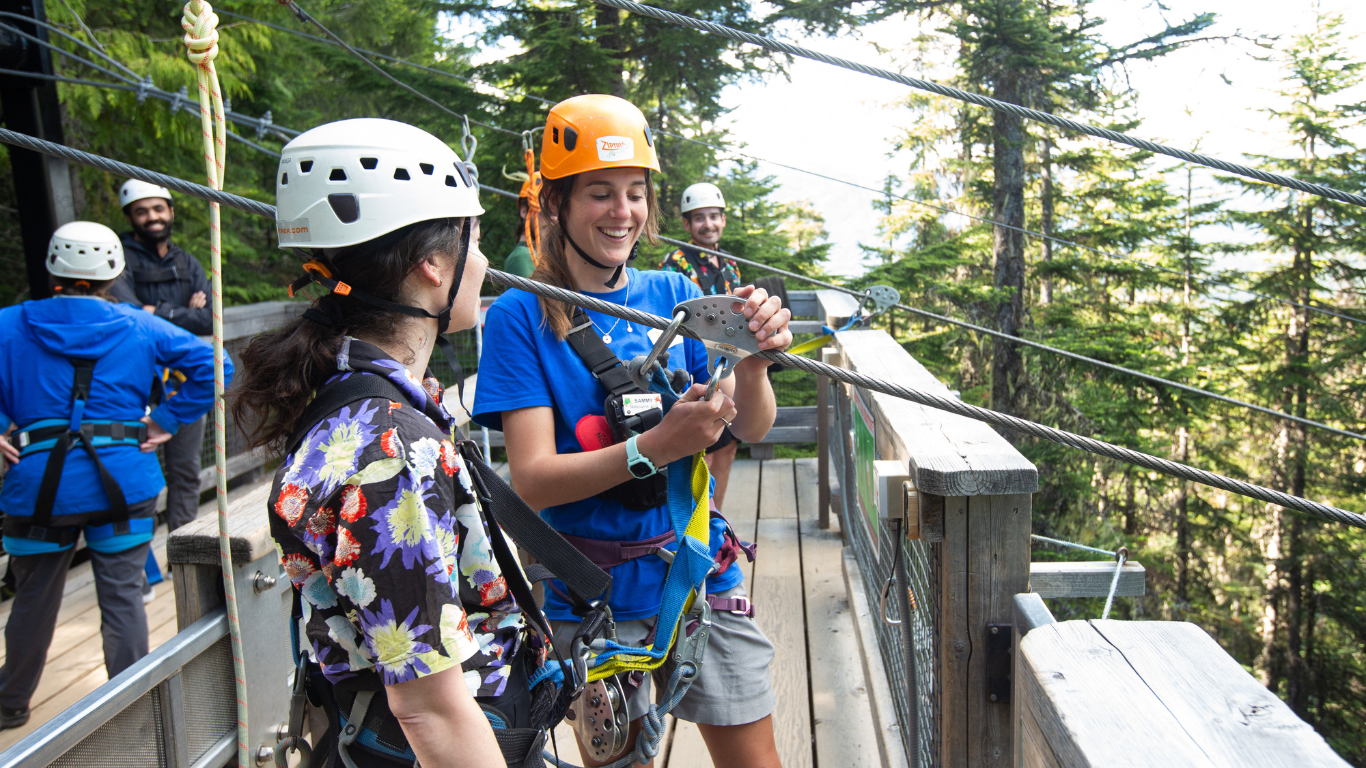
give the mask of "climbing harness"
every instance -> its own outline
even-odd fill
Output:
[[[566,542],[531,510],[485,462],[472,442],[451,433],[467,468],[478,500],[476,507],[487,528],[491,548],[513,597],[527,619],[550,644],[556,658],[525,678],[531,701],[525,722],[518,722],[496,706],[483,705],[509,767],[540,765],[545,731],[557,724],[582,685],[573,665],[567,664],[554,644],[551,630],[535,603],[528,578],[535,581],[558,577],[572,595],[598,595],[610,588],[611,578]],[[301,736],[303,703],[310,700],[323,707],[334,727],[327,732],[337,736],[336,748],[345,766],[355,766],[359,752],[409,765],[416,759],[395,719],[390,715],[377,674],[339,688],[331,685],[301,647],[298,631],[303,606],[295,589],[291,636],[296,672],[291,704],[288,737],[275,748],[276,765],[282,765],[292,749],[331,749],[331,745],[309,745]],[[343,378],[323,388],[307,408],[286,452],[293,453],[316,423],[348,404],[371,398],[397,399],[405,396],[395,383],[379,375],[365,374]],[[499,530],[506,531],[539,562],[524,571]],[[523,687],[510,680],[509,691]]]
[[[794,346],[786,351],[793,355],[799,355],[827,346],[836,333],[870,326],[873,320],[899,304],[901,295],[895,289],[885,285],[875,285],[865,290],[860,298],[860,309],[839,329],[822,326],[823,335]]]
[[[131,531],[126,500],[119,484],[100,459],[96,449],[109,446],[136,446],[146,440],[148,426],[140,421],[88,420],[84,418],[97,359],[67,358],[73,367],[72,410],[68,419],[49,418],[33,422],[17,432],[13,444],[20,449],[20,458],[45,451],[49,452],[32,517],[10,514],[4,517],[3,536],[43,541],[65,547],[75,543],[84,526],[113,524],[110,536]],[[108,511],[81,515],[62,516],[63,525],[52,525],[53,512],[67,455],[73,442],[78,442],[94,464],[110,505]]]
[[[225,383],[223,338],[221,213],[219,204],[213,201],[210,205],[211,268],[214,378],[214,436],[220,561],[230,633],[237,702],[237,761],[240,768],[250,766],[246,676],[241,629],[238,612],[228,524],[225,410]],[[226,130],[225,111],[214,62],[218,49],[217,19],[210,4],[201,0],[189,0],[184,7],[182,19],[187,56],[196,68],[208,187],[222,190],[226,155]]]

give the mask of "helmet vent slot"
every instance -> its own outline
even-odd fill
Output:
[[[430,163],[420,163],[420,169],[424,175],[433,175],[435,166]]]
[[[566,150],[571,152],[575,150],[577,142],[577,131],[573,128],[566,125],[564,132],[564,145]]]
[[[112,270],[116,269],[116,264],[115,260],[111,259],[107,261],[108,264],[110,269]]]
[[[329,181],[347,181],[347,176],[345,170],[339,167],[335,167],[330,170]]]
[[[288,184],[288,173],[282,173],[280,182],[282,186]]]
[[[304,174],[310,173],[314,162],[313,160],[302,160],[299,164],[300,172]]]
[[[377,167],[378,159],[373,157],[360,157],[360,163],[363,169],[368,170],[373,170]]]
[[[646,142],[647,146],[653,147],[653,142],[651,130],[647,124],[644,128],[644,135]]]
[[[445,185],[449,187],[457,187],[459,186],[456,181],[454,176],[449,174],[445,176]]]
[[[355,194],[345,193],[328,194],[328,203],[341,223],[348,224],[355,222],[360,218],[359,203],[358,198]]]
[[[394,171],[393,178],[397,180],[407,181],[412,179],[411,178],[408,172],[405,168],[398,168]]]
[[[558,144],[560,143],[559,136],[559,127],[552,127],[552,139],[553,143]]]

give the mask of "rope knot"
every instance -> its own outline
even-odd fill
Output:
[[[209,3],[202,0],[190,0],[185,4],[182,19],[182,28],[186,31],[183,40],[188,49],[188,57],[193,64],[200,65],[212,62],[218,53],[218,34],[216,28],[218,18]]]

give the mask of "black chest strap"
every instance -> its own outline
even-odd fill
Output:
[[[638,393],[642,391],[631,378],[626,368],[598,334],[590,319],[583,309],[576,307],[572,319],[573,326],[566,340],[580,357],[593,375],[613,395]]]
[[[40,484],[31,525],[34,530],[49,530],[66,457],[74,438],[78,439],[95,466],[110,504],[108,521],[117,523],[128,520],[128,510],[124,495],[117,481],[102,463],[91,441],[93,429],[84,429],[81,424],[93,380],[93,372],[98,361],[90,359],[68,358],[74,369],[71,424],[77,430],[65,429],[59,434],[50,452]]]
[[[149,269],[135,269],[131,270],[132,276],[135,283],[155,283],[176,281],[180,279],[177,267],[168,267]]]

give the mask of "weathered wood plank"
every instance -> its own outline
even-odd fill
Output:
[[[1043,598],[1070,597],[1104,597],[1108,595],[1115,571],[1115,563],[1106,561],[1086,562],[1035,562],[1030,564],[1029,590]],[[1120,572],[1120,576],[1115,595],[1128,597],[1143,596],[1145,587],[1145,569],[1139,562],[1127,561]]]
[[[772,719],[779,755],[784,768],[811,768],[813,757],[802,591],[800,553],[790,459],[786,462],[767,462],[763,469],[763,492],[758,523],[759,557],[755,565],[755,576],[751,591],[756,609],[756,621],[776,648],[771,674],[777,705]],[[784,465],[787,472],[769,472],[775,465]],[[780,493],[781,480],[786,480],[786,493]]]
[[[1008,766],[1013,762],[1011,707],[1003,701],[990,701],[986,662],[989,625],[1011,625],[1014,611],[1013,597],[1027,588],[1029,579],[1031,498],[1027,493],[1007,496],[981,496],[968,498],[968,593],[967,618],[970,636],[970,658],[967,695],[968,715],[968,763],[975,767]]]
[[[941,635],[939,646],[941,719],[939,724],[940,742],[940,765],[946,768],[968,768],[967,743],[969,665],[972,639],[968,622],[969,591],[968,500],[964,497],[947,497],[944,501],[942,553],[937,625]]]
[[[859,311],[860,303],[858,299],[844,292],[827,289],[820,289],[815,291],[817,302],[819,306],[819,316],[827,325],[838,327]]]
[[[863,398],[879,422],[879,429],[887,432],[891,453],[880,458],[909,461],[915,473],[915,485],[920,492],[949,496],[997,495],[1035,492],[1038,486],[1037,469],[986,424],[870,391]],[[847,331],[835,335],[850,368],[857,372],[949,398],[953,394],[884,331]]]
[[[760,498],[759,519],[796,519],[797,512],[792,459],[764,461],[761,482],[762,488]]]
[[[697,724],[681,720],[675,721],[667,762],[667,768],[713,768],[714,764]]]
[[[268,478],[249,489],[245,489],[229,502],[228,515],[232,558],[235,565],[245,565],[275,550],[269,531],[267,503],[272,481]],[[196,520],[172,532],[166,549],[170,563],[181,564],[219,565],[218,524],[215,514],[201,514]]]
[[[805,596],[806,635],[810,673],[811,702],[817,766],[882,766],[882,761],[873,717],[871,699],[862,661],[858,637],[843,577],[843,544],[839,527],[823,530],[818,525],[816,459],[795,460],[802,573]]]
[[[723,513],[737,535],[743,541],[756,542],[762,463],[754,460],[738,460],[733,463]],[[752,587],[754,572],[754,564],[742,560],[741,565],[745,572],[747,589]],[[757,557],[762,557],[763,553],[759,552]]]
[[[1192,737],[1182,720],[1177,717],[1130,665],[1123,655],[1086,621],[1067,621],[1044,626],[1029,633],[1021,642],[1017,670],[1023,711],[1031,714],[1038,729],[1038,740],[1047,745],[1062,766],[1105,768],[1117,765],[1156,768],[1222,766],[1229,765],[1206,752]]]
[[[1283,701],[1252,677],[1200,627],[1186,622],[1129,622],[1099,619],[1090,624],[1175,717],[1200,748],[1220,765],[1256,768],[1308,768],[1312,766],[1348,766],[1310,725],[1299,719]]]
[[[855,626],[865,677],[870,687],[870,700],[874,730],[877,736],[881,756],[887,768],[902,768],[908,764],[889,681],[877,642],[874,622],[878,620],[873,614],[868,601],[860,568],[851,548],[847,547],[843,551],[842,562],[845,585],[850,604],[850,613]]]

